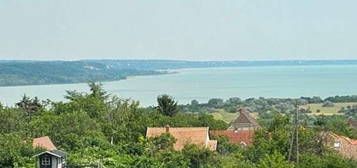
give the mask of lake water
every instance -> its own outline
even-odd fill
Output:
[[[179,73],[161,75],[132,77],[126,80],[111,82],[103,82],[106,91],[114,95],[124,98],[130,98],[140,101],[141,105],[147,106],[156,104],[156,97],[161,94],[168,94],[173,96],[181,104],[187,103],[194,99],[204,103],[211,98],[221,98],[226,99],[230,97],[238,97],[242,98],[257,97],[279,97],[277,98],[308,96],[318,96],[325,97],[339,95],[357,95],[357,65],[327,65],[323,66],[277,66],[255,67],[214,68],[187,69],[179,70],[174,71]],[[19,101],[24,94],[31,96],[36,96],[42,99],[50,99],[56,101],[64,100],[65,90],[89,91],[87,85],[83,84],[44,85],[32,86],[0,87],[0,100],[3,104],[12,106],[14,103]]]

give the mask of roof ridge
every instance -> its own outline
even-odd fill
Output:
[[[357,145],[357,144],[354,144],[354,141],[357,141],[357,139],[352,139],[348,137],[336,134],[336,133],[330,131],[330,134],[335,137],[339,138],[343,138],[345,140],[350,144],[355,145]]]
[[[178,129],[189,128],[193,128],[200,129],[198,128],[205,129],[210,128],[208,127],[168,127],[171,129]],[[149,128],[161,128],[165,129],[167,127],[146,127]]]
[[[244,118],[250,123],[258,125],[258,123],[256,119],[251,116],[250,115],[247,111],[246,109],[239,109],[239,116],[237,116],[233,121],[232,120],[230,124],[237,122],[239,122],[239,119]]]

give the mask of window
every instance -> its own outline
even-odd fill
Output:
[[[50,158],[48,157],[43,157],[41,160],[41,165],[50,165]]]

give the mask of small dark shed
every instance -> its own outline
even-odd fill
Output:
[[[59,150],[52,150],[50,151],[45,151],[34,156],[35,158],[36,156],[36,167],[39,168],[64,168],[66,165],[65,159],[68,154],[66,152]]]

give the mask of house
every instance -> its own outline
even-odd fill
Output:
[[[260,128],[260,127],[257,121],[253,117],[249,115],[246,109],[241,108],[241,109],[237,110],[239,111],[239,116],[231,122],[229,128],[226,130],[218,130],[210,131],[210,134],[214,136],[222,136],[226,137],[229,141],[230,143],[235,144],[239,144],[245,146],[251,145],[253,142],[254,135],[256,129]]]
[[[210,131],[210,134],[214,136],[223,136],[227,138],[229,142],[233,144],[237,144],[245,146],[248,146],[252,144],[253,142],[254,135],[255,131],[253,130],[214,130]]]
[[[231,122],[229,127],[228,130],[255,130],[261,127],[259,126],[258,122],[254,118],[249,115],[246,109],[241,109],[243,108],[239,109],[239,115],[236,119]]]
[[[168,133],[172,135],[176,140],[176,142],[174,145],[174,149],[177,150],[182,150],[186,144],[193,144],[210,149],[211,150],[215,151],[217,146],[217,141],[215,140],[210,140],[209,137],[209,128],[207,127],[173,127],[168,126],[164,127],[149,127],[147,128],[146,137],[151,137],[160,136],[161,134]]]
[[[328,132],[326,133],[321,133],[326,137],[325,140],[325,145],[326,145],[331,148],[334,149],[343,156],[349,158],[353,159],[357,159],[357,140],[355,139],[351,139],[347,137],[343,136],[340,136],[332,132]]]
[[[36,161],[36,167],[39,168],[63,168],[67,165],[66,164],[65,160],[68,154],[65,152],[57,149],[48,136],[43,136],[45,137],[41,137],[33,139],[33,147],[36,148],[41,148],[45,150],[45,151],[35,155]]]

